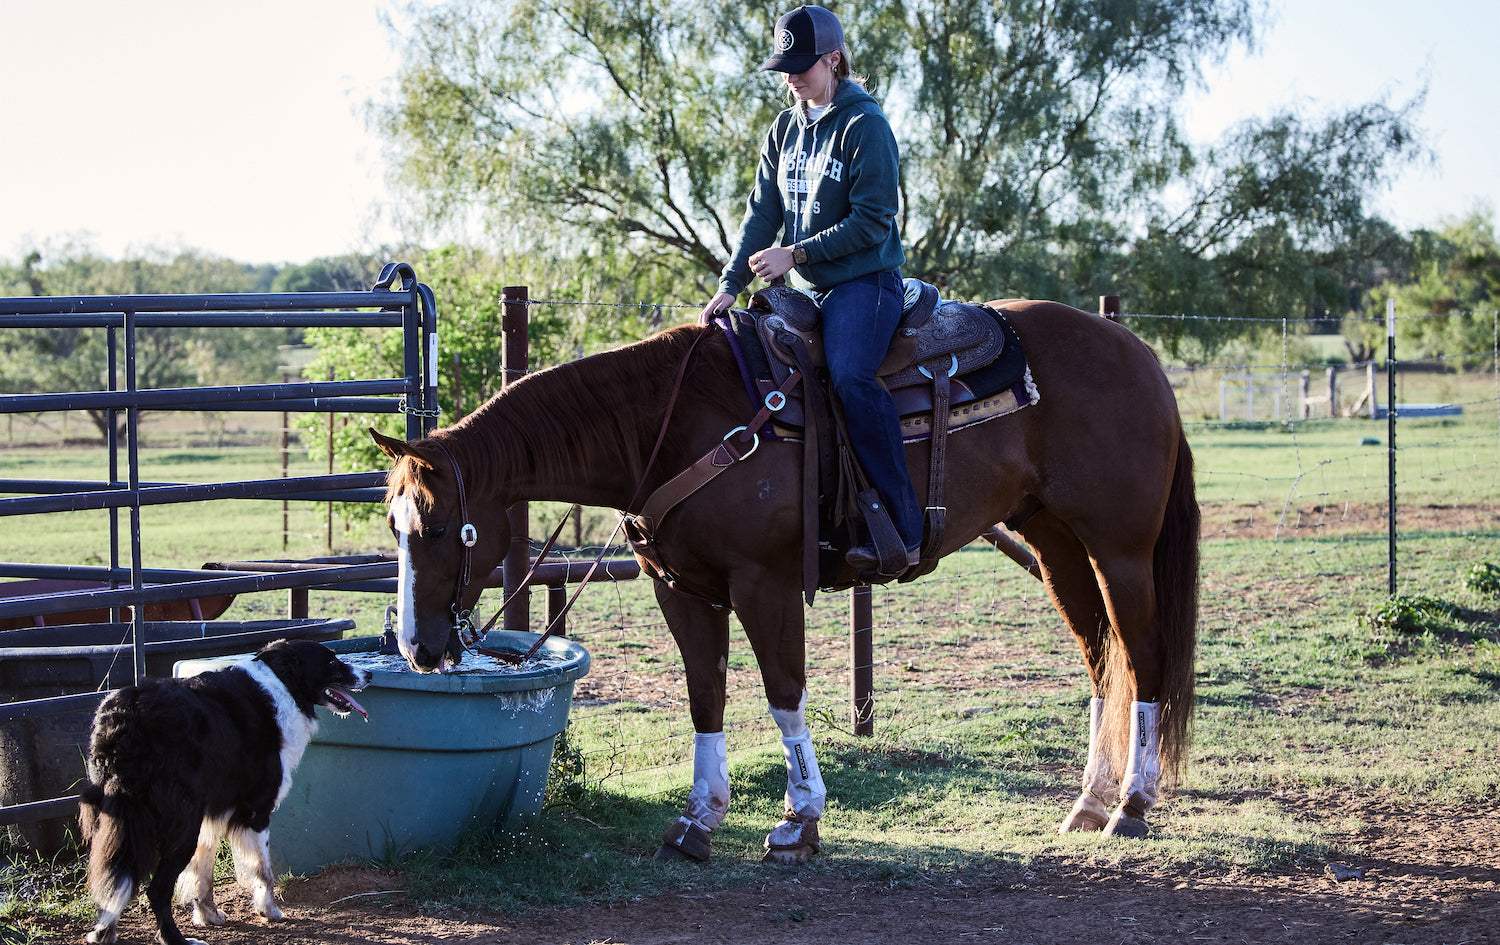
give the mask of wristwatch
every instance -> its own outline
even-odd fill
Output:
[[[800,244],[794,244],[792,248],[792,256],[794,264],[801,265],[808,262],[808,256],[804,247]]]

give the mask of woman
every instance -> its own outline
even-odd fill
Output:
[[[890,395],[875,377],[902,315],[903,289],[899,269],[905,259],[898,232],[899,152],[888,122],[860,78],[851,76],[841,24],[830,10],[808,4],[781,17],[776,24],[775,53],[760,69],[783,72],[794,104],[779,115],[764,140],[755,184],[740,232],[737,252],[722,272],[718,291],[700,313],[704,324],[732,303],[754,274],[768,281],[790,273],[792,284],[809,290],[822,308],[822,329],[829,375],[844,412],[852,446],[870,482],[880,494],[905,545],[909,565],[917,563],[922,534],[921,512],[906,468],[898,416]],[[872,544],[851,549],[848,562],[861,572],[873,571],[878,559]]]

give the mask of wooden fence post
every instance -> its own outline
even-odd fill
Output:
[[[502,289],[502,386],[507,386],[519,380],[527,373],[529,366],[528,328],[529,324],[529,291],[527,286],[507,286]],[[507,598],[521,582],[530,565],[529,535],[529,505],[520,501],[506,510],[510,532],[510,543],[503,561],[503,589]],[[529,631],[530,594],[528,590],[517,595],[506,609],[501,624],[504,629]]]
[[[870,585],[860,584],[850,590],[851,720],[855,736],[873,736],[874,699],[873,694],[873,611]]]

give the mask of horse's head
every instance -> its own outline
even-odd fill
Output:
[[[488,575],[501,560],[509,538],[505,516],[475,504],[476,496],[461,494],[466,484],[452,454],[432,439],[407,443],[369,430],[380,449],[395,461],[387,481],[388,522],[398,547],[398,642],[400,651],[412,668],[420,672],[434,672],[459,661],[463,652],[457,633],[459,621],[476,603]],[[467,557],[468,583],[463,583]]]

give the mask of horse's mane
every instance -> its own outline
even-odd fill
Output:
[[[446,457],[431,444],[440,443],[461,467],[469,494],[487,494],[518,475],[545,481],[574,479],[580,465],[623,460],[622,475],[638,476],[659,430],[669,391],[684,357],[701,332],[718,330],[682,325],[626,346],[530,374],[506,388],[460,422],[412,445],[417,457],[402,457],[388,475],[387,500],[404,491],[426,508],[433,503],[432,479],[451,475]],[[663,448],[668,455],[681,447],[686,425],[681,422],[686,410],[711,403],[736,413],[747,409],[738,372],[726,346],[708,337],[695,349]]]

